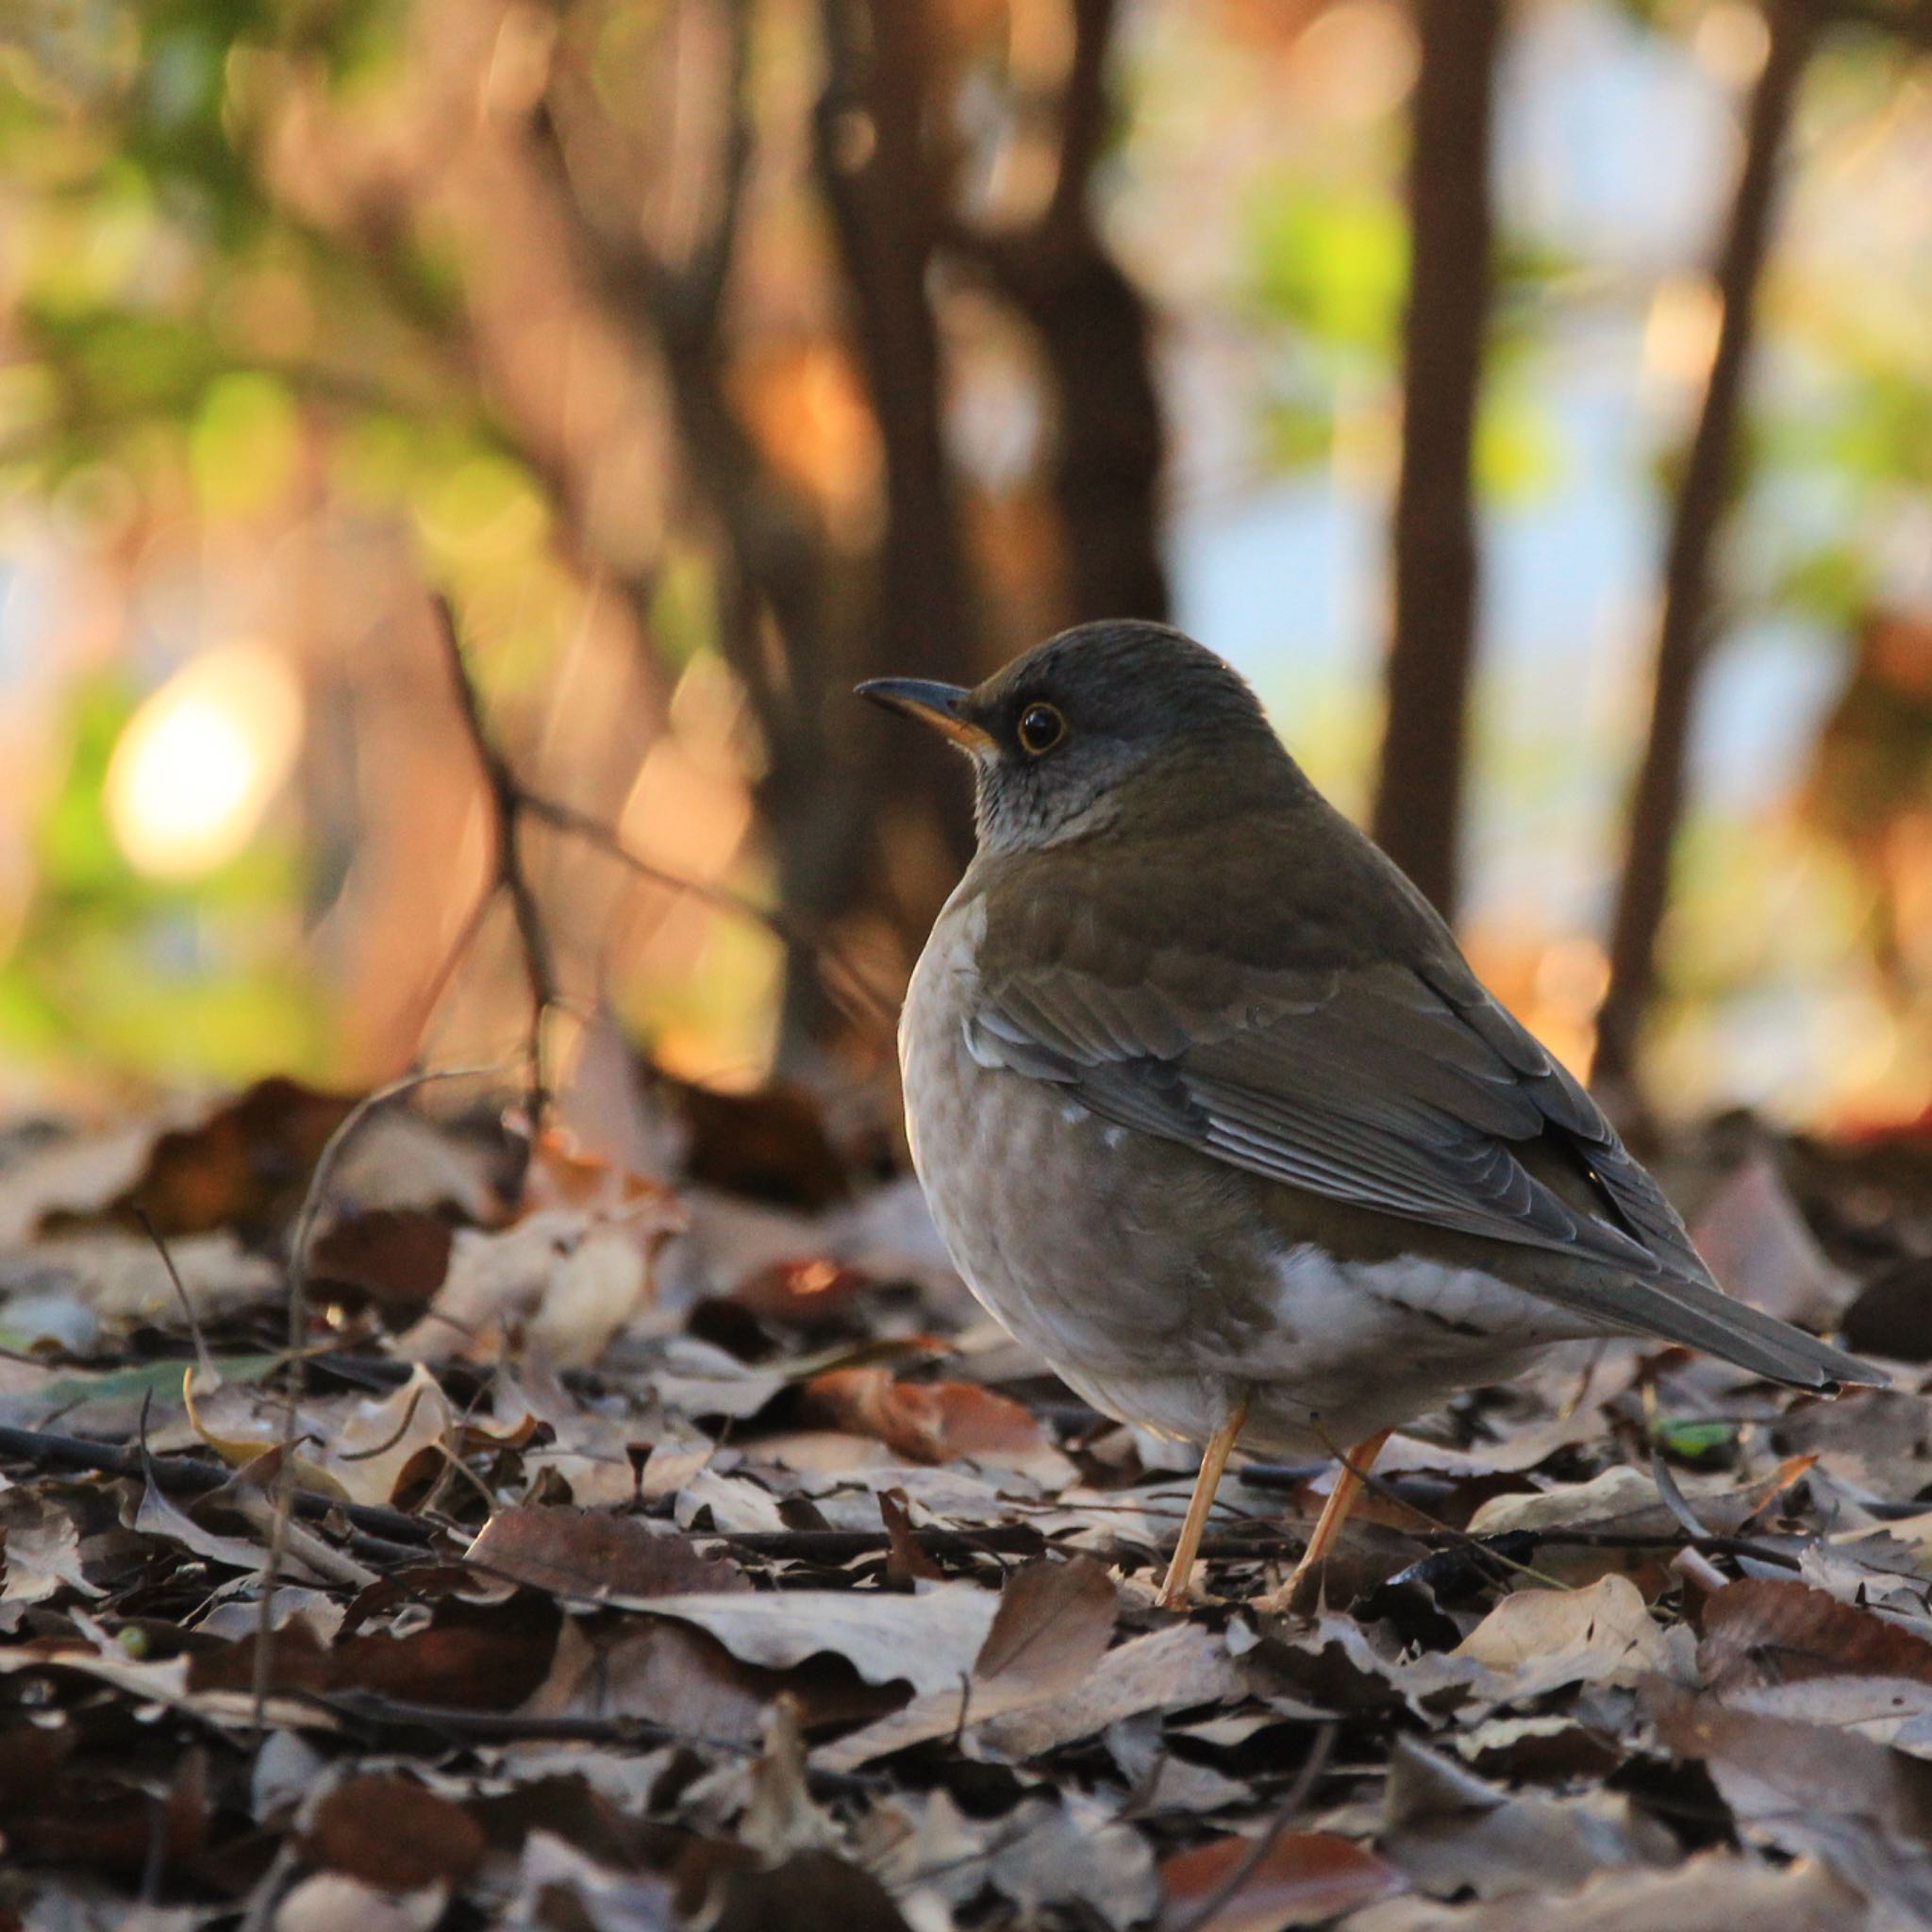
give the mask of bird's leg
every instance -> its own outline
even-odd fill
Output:
[[[1160,1601],[1163,1607],[1179,1608],[1186,1601],[1187,1586],[1220,1479],[1246,1417],[1249,1398],[1244,1391],[1237,1398],[1226,1421],[1206,1445],[1191,1501],[1174,1553],[1166,1573]]]
[[[1326,1557],[1353,1508],[1370,1469],[1392,1431],[1386,1428],[1364,1440],[1341,1457],[1341,1470],[1303,1555],[1281,1592],[1282,1602],[1291,1603],[1304,1577]]]

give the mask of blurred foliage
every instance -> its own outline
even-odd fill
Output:
[[[358,956],[354,918],[417,916],[415,981],[432,972],[469,846],[446,793],[474,782],[454,737],[408,776],[423,797],[422,875],[358,899],[347,853],[369,827],[325,791],[402,756],[370,723],[375,699],[326,688],[341,625],[314,620],[309,760],[241,856],[192,883],[146,878],[118,851],[101,800],[108,759],[138,704],[202,643],[257,625],[267,596],[232,584],[286,575],[297,615],[370,577],[358,675],[419,726],[448,691],[405,661],[396,582],[449,588],[507,742],[571,775],[592,770],[599,728],[641,719],[601,779],[617,808],[679,689],[721,686],[730,588],[711,528],[680,499],[655,378],[573,409],[542,390],[548,352],[490,333],[533,299],[491,255],[538,221],[491,175],[449,186],[438,145],[486,109],[441,97],[436,77],[458,51],[524,111],[519,75],[569,32],[640,204],[689,229],[696,189],[665,158],[711,138],[668,115],[661,76],[706,55],[675,37],[712,15],[695,4],[440,11],[424,0],[15,0],[0,5],[1,497],[120,613],[117,627],[68,584],[36,636],[62,658],[38,706],[33,768],[6,797],[25,819],[13,871],[0,874],[0,1059],[181,1074],[330,1069],[388,967]],[[1117,63],[1125,113],[1105,145],[1105,213],[1161,310],[1237,352],[1190,363],[1188,381],[1241,421],[1241,479],[1329,481],[1355,511],[1388,498],[1407,250],[1402,206],[1405,27],[1386,0],[1274,10],[1148,0]],[[1881,38],[1834,39],[1808,81],[1800,170],[1776,259],[1724,618],[1741,630],[1770,611],[1805,623],[1828,683],[1874,609],[1932,593],[1918,571],[1932,491],[1932,275],[1924,243],[1924,101]],[[840,331],[822,209],[796,187],[820,59],[809,9],[772,5],[755,43],[761,148],[730,354],[748,419],[824,518],[835,564],[876,539],[878,449]],[[1661,511],[1696,375],[1649,341],[1692,266],[1614,251],[1582,225],[1557,233],[1504,194],[1497,296],[1478,438],[1479,483],[1499,525],[1573,493],[1592,457],[1561,409],[1567,368],[1615,328],[1632,344],[1640,524]],[[1866,982],[1841,963],[1876,891],[1865,856],[1803,824],[1806,774],[1792,770],[1775,809],[1692,825],[1660,1063],[1697,1093],[1736,1084],[1711,1058],[1754,988]],[[675,974],[599,986],[638,1030],[739,1068],[768,1044],[775,949],[768,934],[656,907],[620,918],[614,887],[567,874],[563,897],[593,924],[675,937]],[[957,42],[958,138],[974,194],[1024,202],[1041,176],[1038,138],[1055,35],[992,27],[1001,8],[936,8]],[[1570,863],[1601,868],[1628,694],[1591,702],[1597,790],[1578,805],[1575,735],[1503,727],[1499,678],[1485,679],[1477,742],[1514,826],[1594,819]],[[1379,604],[1372,582],[1344,615],[1359,633],[1345,676],[1279,662],[1269,674],[1319,778],[1359,806],[1373,737]],[[1028,352],[987,324],[984,293],[940,278],[954,429],[1035,458],[1039,405],[1011,374]],[[1515,24],[1525,38],[1564,11],[1655,49],[1708,88],[1721,4],[1554,0]],[[759,780],[768,748],[743,719],[707,715],[675,744],[693,817]],[[1022,589],[1053,574],[1024,501],[986,543]],[[622,686],[597,627],[614,603],[652,656],[648,681]],[[604,410],[633,442],[591,490],[573,464]],[[324,512],[347,538],[305,588],[290,533]],[[769,894],[771,858],[752,841],[716,859],[719,883]],[[566,729],[551,700],[602,649],[588,721]],[[1648,615],[1635,597],[1607,645],[1641,652]],[[1549,911],[1534,945],[1556,943],[1590,907]],[[307,138],[331,116],[353,171]],[[666,864],[690,831],[660,813]],[[1020,139],[987,104],[1010,88]],[[1889,1078],[1920,1077],[1908,1044]]]

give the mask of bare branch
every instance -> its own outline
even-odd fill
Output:
[[[1688,452],[1670,532],[1649,728],[1633,795],[1610,946],[1610,984],[1597,1019],[1596,1084],[1633,1094],[1639,1034],[1657,980],[1657,941],[1669,895],[1672,853],[1684,802],[1687,756],[1695,695],[1709,645],[1713,560],[1732,499],[1737,439],[1757,322],[1757,298],[1769,248],[1778,184],[1800,87],[1824,16],[1810,0],[1769,0],[1765,11],[1771,42],[1748,108],[1744,155],[1715,273],[1722,319],[1700,415]]]
[[[525,798],[483,719],[479,696],[470,676],[453,610],[447,599],[440,595],[432,599],[438,632],[458,700],[459,715],[484,778],[491,808],[493,846],[493,883],[490,891],[502,891],[511,908],[533,1006],[527,1057],[526,1093],[532,1131],[541,1125],[548,1105],[549,1086],[543,1063],[543,1039],[547,1015],[563,1002],[555,956],[525,860],[520,834]]]

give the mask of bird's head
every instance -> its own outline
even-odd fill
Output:
[[[1237,810],[1241,797],[1306,784],[1272,733],[1253,691],[1223,659],[1175,630],[1149,622],[1091,623],[1057,635],[973,689],[906,677],[875,679],[858,686],[858,693],[921,721],[968,754],[975,768],[977,833],[982,850],[1006,852],[1046,846],[1114,826],[1155,828],[1206,813]]]

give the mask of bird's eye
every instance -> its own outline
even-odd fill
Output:
[[[1039,757],[1053,749],[1066,736],[1067,726],[1063,716],[1056,707],[1044,702],[1027,705],[1018,720],[1017,735],[1020,745],[1029,755]]]

